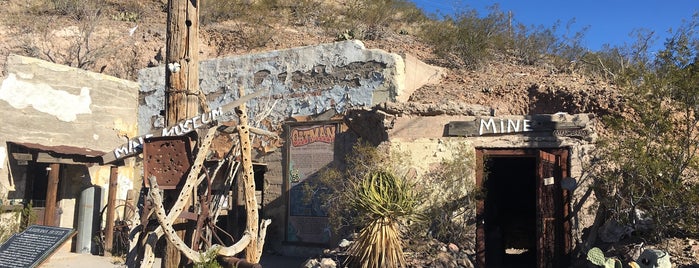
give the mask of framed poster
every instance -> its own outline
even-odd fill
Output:
[[[333,163],[334,156],[335,139],[339,129],[339,122],[315,122],[311,123],[288,125],[287,149],[286,166],[287,164],[286,180],[288,195],[286,241],[290,242],[316,244],[327,244],[331,237],[331,230],[329,223],[327,209],[324,203],[324,195],[330,193],[328,189],[319,184],[319,171]]]

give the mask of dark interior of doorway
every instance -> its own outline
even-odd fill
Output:
[[[487,176],[485,182],[486,197],[485,202],[485,215],[486,267],[536,267],[536,174],[536,157],[517,156],[519,157],[490,157],[486,163]]]
[[[46,199],[48,183],[49,164],[45,163],[39,163],[33,161],[29,162],[28,175],[26,189],[26,199],[33,207],[38,208],[46,206]]]

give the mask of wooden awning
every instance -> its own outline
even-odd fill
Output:
[[[7,142],[15,146],[23,147],[32,152],[33,156],[35,162],[46,163],[76,164],[95,163],[101,163],[101,155],[106,153],[101,151],[86,148],[63,145],[53,146],[34,143],[22,142]]]

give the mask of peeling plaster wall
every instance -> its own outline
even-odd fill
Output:
[[[4,100],[14,108],[19,109],[23,109],[31,106],[38,111],[57,117],[60,121],[71,122],[76,120],[77,114],[91,114],[90,108],[91,100],[89,87],[82,87],[78,95],[74,95],[65,91],[55,89],[50,85],[42,83],[33,83],[26,81],[19,80],[16,73],[10,73],[0,86],[0,100]],[[31,79],[33,74],[27,74],[19,73],[25,79]]]
[[[137,125],[135,112],[137,107],[138,93],[138,85],[133,82],[83,70],[16,55],[10,55],[7,60],[6,72],[7,76],[3,79],[0,91],[0,107],[3,113],[3,126],[0,130],[0,137],[3,143],[7,141],[39,143],[45,145],[63,145],[88,148],[107,152],[127,140],[124,138],[136,136]]]
[[[397,95],[403,96],[404,64],[401,57],[381,50],[366,49],[360,41],[347,41],[335,43],[274,51],[263,53],[209,60],[200,62],[200,88],[204,93],[211,108],[217,108],[238,99],[238,88],[242,86],[247,94],[263,90],[270,90],[265,96],[252,100],[247,103],[251,119],[261,120],[261,114],[267,122],[262,127],[277,131],[282,121],[293,116],[312,115],[331,110],[342,112],[348,107],[369,106],[380,102],[396,100]],[[164,128],[164,118],[158,114],[164,109],[165,66],[143,69],[139,73],[141,92],[139,107],[139,128],[142,135],[156,128]],[[231,120],[230,115],[222,120]]]
[[[11,178],[8,163],[7,142],[28,143],[35,143],[48,146],[70,146],[108,152],[126,141],[127,137],[137,136],[137,127],[138,83],[40,60],[11,54],[7,59],[5,70],[6,74],[0,85],[0,111],[2,111],[3,125],[0,130],[0,192],[3,197],[14,188],[10,186]],[[109,175],[109,166],[92,165],[85,170],[87,177],[86,185],[94,184],[104,187],[108,185]],[[134,160],[126,160],[126,166],[120,168],[120,175],[133,184],[135,173]],[[21,185],[16,185],[19,191],[25,188]],[[71,204],[75,200],[63,202]]]

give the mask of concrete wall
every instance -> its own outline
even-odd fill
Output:
[[[331,110],[341,113],[350,107],[358,107],[371,106],[380,102],[406,100],[412,92],[423,84],[438,81],[441,77],[442,70],[425,64],[414,58],[410,58],[411,65],[406,67],[402,56],[375,49],[366,49],[360,41],[347,41],[342,42],[209,60],[200,62],[200,88],[206,95],[207,101],[212,109],[219,107],[238,99],[238,88],[242,86],[247,94],[263,90],[269,90],[264,96],[247,102],[251,118],[262,115],[267,123],[264,127],[278,132],[280,122],[294,116],[315,115]],[[155,128],[163,128],[164,118],[158,114],[163,109],[165,74],[165,66],[143,69],[139,74],[139,81],[141,88],[139,111],[139,130],[144,134]],[[406,72],[413,73],[410,80],[406,78]]]
[[[572,216],[572,233],[574,246],[582,241],[583,230],[592,225],[596,211],[592,209],[595,205],[596,200],[590,188],[592,182],[586,171],[590,162],[590,153],[593,148],[596,137],[594,130],[595,120],[590,118],[585,114],[581,115],[560,115],[561,121],[571,122],[577,120],[591,134],[586,137],[556,137],[549,134],[524,135],[520,133],[515,133],[503,135],[468,137],[445,137],[444,132],[445,126],[452,121],[471,121],[476,117],[470,116],[400,116],[395,119],[393,127],[388,132],[390,144],[395,151],[404,152],[410,156],[411,169],[415,171],[418,176],[422,176],[442,161],[453,157],[460,145],[465,145],[467,150],[473,153],[479,148],[515,149],[528,148],[569,148],[569,162],[570,176],[577,181],[578,186],[572,192],[571,204]],[[475,185],[475,170],[470,174],[463,175],[465,182]],[[525,116],[510,116],[514,119],[523,119]]]
[[[2,111],[2,126],[0,130],[0,181],[2,197],[14,189],[8,163],[7,142],[34,143],[49,146],[70,146],[108,152],[128,139],[137,135],[137,123],[136,114],[138,102],[138,87],[137,83],[27,57],[11,55],[7,58],[4,77],[0,86],[0,111]],[[73,178],[86,184],[98,185],[108,189],[109,167],[93,165],[87,168],[89,178]],[[119,168],[120,189],[118,195],[125,197],[127,188],[133,187],[136,174],[133,161],[128,159],[127,165]],[[75,200],[60,201],[69,205],[75,204]],[[68,214],[61,218],[70,219]]]

